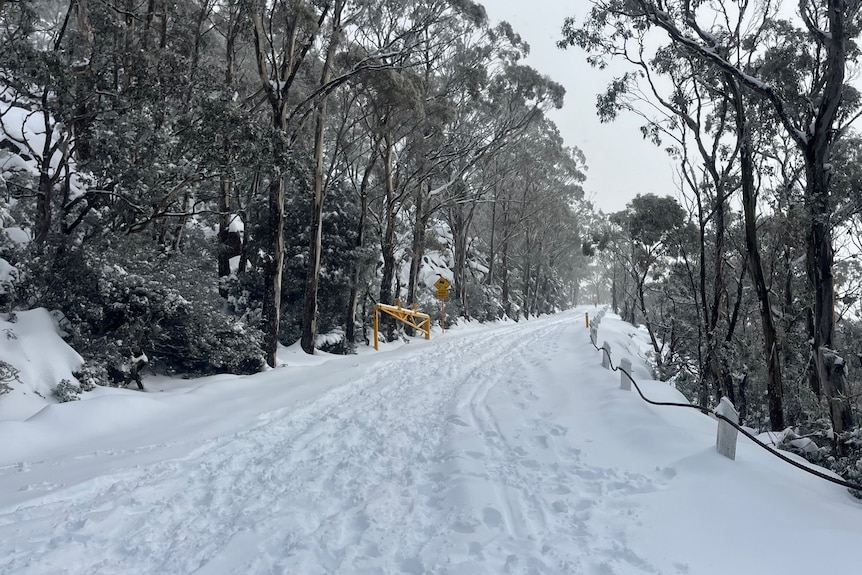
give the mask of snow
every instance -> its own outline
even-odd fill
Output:
[[[45,407],[55,386],[64,379],[77,383],[72,373],[81,367],[84,359],[60,338],[55,320],[47,310],[40,308],[35,310],[17,312],[13,314],[0,314],[0,361],[17,367],[19,383],[7,394],[0,396],[0,425],[6,420],[23,421]],[[0,459],[8,447],[5,434],[0,433]]]
[[[245,228],[244,223],[239,214],[231,214],[230,219],[228,230],[231,233],[243,233]]]
[[[402,341],[354,356],[304,355],[293,346],[279,350],[285,366],[250,377],[221,376],[199,380],[146,379],[147,392],[99,388],[76,402],[47,406],[27,421],[0,421],[0,574],[225,574],[234,573],[443,574],[526,573],[549,574],[684,574],[853,572],[862,542],[862,505],[843,489],[795,469],[741,438],[734,462],[715,453],[716,421],[695,411],[647,405],[633,392],[619,390],[619,375],[600,368],[600,354],[591,347],[581,310],[493,326],[461,325],[425,339]],[[680,401],[680,394],[665,383],[651,380],[642,355],[649,345],[643,333],[608,313],[599,329],[599,340],[611,343],[615,362],[630,356],[638,382],[650,398]],[[66,362],[46,349],[43,366]]]
[[[75,160],[67,155],[60,144],[63,138],[68,139],[62,124],[44,113],[36,102],[30,102],[31,109],[23,104],[29,98],[19,98],[12,89],[4,86],[0,82],[0,141],[11,149],[17,149],[17,153],[0,155],[0,176],[7,177],[12,172],[23,172],[35,177],[39,176],[40,164],[47,162],[47,172],[53,177],[57,172],[68,168],[69,201],[83,195],[93,182],[92,176],[79,172]],[[44,158],[46,139],[49,145],[50,157]]]
[[[448,265],[448,259],[444,253],[436,250],[428,250],[424,256],[423,260],[419,273],[419,282],[429,290],[436,290],[434,285],[441,277],[446,279],[451,284],[453,283],[452,272]]]
[[[5,294],[8,286],[10,286],[18,279],[18,270],[3,258],[0,258],[0,295]]]
[[[0,233],[5,234],[8,239],[14,243],[21,245],[29,243],[31,239],[30,234],[28,231],[16,226],[1,228]]]

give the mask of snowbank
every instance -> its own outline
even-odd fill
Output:
[[[9,420],[23,421],[50,404],[57,403],[51,394],[54,387],[63,379],[78,384],[72,373],[81,367],[85,360],[60,337],[54,318],[45,308],[39,308],[31,310],[0,315],[0,361],[12,366],[17,376],[6,383],[10,388],[9,392],[0,396],[0,421]]]

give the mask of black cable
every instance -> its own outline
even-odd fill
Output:
[[[613,365],[609,350],[597,346],[590,338],[590,343],[596,350],[604,352],[607,356],[608,362],[612,371],[622,371],[634,386],[641,398],[646,402],[653,405],[674,407],[691,408],[726,422],[753,442],[785,462],[811,474],[846,488],[862,492],[862,485],[835,478],[811,468],[791,459],[758,439],[742,427],[725,416],[717,413],[708,408],[693,404],[686,404],[674,402],[664,402],[654,401],[646,397],[632,376],[627,372]]]

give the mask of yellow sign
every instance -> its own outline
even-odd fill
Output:
[[[443,288],[445,289],[438,289],[436,293],[436,297],[439,299],[443,300],[448,299],[449,295],[449,293],[448,289]]]
[[[434,287],[437,288],[438,292],[448,290],[451,284],[446,278],[440,276],[436,282],[434,283]]]

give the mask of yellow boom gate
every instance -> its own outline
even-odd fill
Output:
[[[402,308],[399,301],[397,306],[382,304],[376,304],[374,311],[374,348],[378,351],[379,316],[379,312],[385,313],[415,329],[419,330],[425,334],[425,340],[430,339],[430,315],[416,311],[415,304],[412,309]]]

